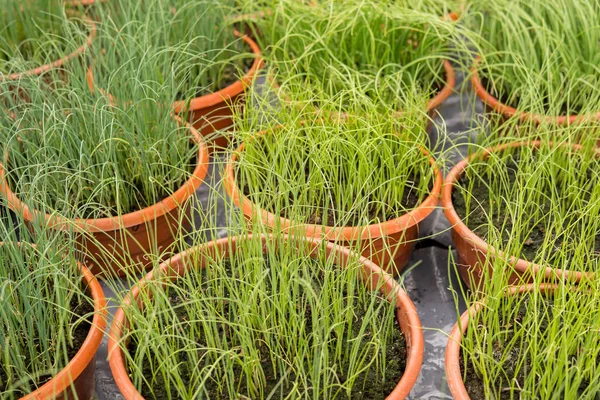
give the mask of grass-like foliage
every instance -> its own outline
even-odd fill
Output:
[[[470,11],[467,15],[468,23],[476,34],[477,47],[483,58],[479,70],[490,92],[504,102],[525,111],[551,115],[587,114],[600,111],[600,55],[597,50],[600,37],[600,3],[596,0],[557,0],[553,1],[539,0],[502,0],[498,1],[470,0]]]
[[[11,189],[32,208],[48,212],[56,211],[67,217],[99,218],[131,212],[152,205],[173,193],[187,180],[195,165],[198,146],[192,139],[189,129],[177,122],[165,100],[165,93],[150,93],[146,96],[130,96],[128,101],[115,100],[99,92],[93,95],[87,90],[84,73],[78,71],[66,76],[55,77],[51,85],[47,84],[47,77],[42,80],[22,80],[17,90],[3,90],[3,104],[7,111],[1,116],[4,163],[7,169]]]
[[[434,170],[425,151],[427,145],[426,120],[417,104],[400,116],[377,112],[377,105],[364,97],[362,104],[354,103],[355,109],[346,114],[332,112],[316,114],[290,107],[267,113],[268,105],[247,111],[245,123],[240,122],[237,134],[245,143],[234,166],[237,185],[252,202],[262,209],[298,222],[334,226],[360,226],[386,221],[400,216],[418,205],[428,195],[433,183]],[[329,103],[327,107],[343,109],[346,97],[342,94],[337,100]]]
[[[121,343],[129,339],[128,366],[133,383],[146,398],[178,399],[281,398],[344,398],[363,395],[369,390],[370,398],[384,398],[395,386],[404,369],[405,344],[395,319],[394,306],[377,293],[368,291],[359,281],[360,266],[353,260],[342,270],[321,248],[311,259],[305,243],[281,237],[264,245],[256,238],[228,243],[237,250],[235,255],[226,257],[210,251],[201,250],[189,255],[185,264],[191,269],[183,277],[159,287],[164,278],[156,278],[150,287],[140,292],[146,308],[141,312],[136,305],[125,309],[132,326]]]
[[[492,399],[534,398],[542,400],[559,399],[597,399],[600,392],[600,371],[598,364],[600,357],[600,347],[598,331],[600,326],[598,281],[585,281],[577,287],[562,284],[555,290],[541,290],[539,284],[534,284],[534,289],[529,293],[505,296],[505,277],[494,273],[494,282],[487,281],[485,303],[478,314],[472,314],[466,333],[462,340],[461,369],[467,391],[473,400]],[[508,270],[510,266],[498,261],[493,266],[495,271]],[[575,257],[574,262],[586,263],[585,257]]]
[[[245,71],[254,59],[247,45],[238,37],[234,36],[234,28],[228,21],[235,10],[234,1],[208,0],[193,1],[175,0],[151,0],[140,2],[117,1],[104,3],[100,9],[102,21],[93,67],[97,86],[106,90],[116,97],[124,98],[130,93],[169,89],[171,100],[186,100],[219,90],[236,81]]]
[[[522,127],[523,138],[504,138],[486,146],[517,141],[526,142],[533,139],[537,133],[545,137],[539,147],[525,146],[495,151],[487,158],[479,157],[467,167],[453,193],[453,204],[469,228],[497,249],[526,260],[561,269],[581,271],[598,271],[600,255],[600,155],[594,145],[578,147],[571,142],[572,138],[594,134],[591,130],[558,129],[550,131],[529,131]],[[586,262],[573,262],[575,256]],[[554,142],[549,142],[548,137],[553,138]]]
[[[331,96],[342,90],[350,89],[369,96],[383,107],[402,109],[406,99],[412,99],[416,94],[428,98],[444,85],[445,75],[441,61],[451,57],[449,42],[457,33],[456,25],[440,14],[424,5],[419,9],[402,3],[357,0],[314,2],[307,3],[291,1],[276,1],[262,19],[257,20],[256,27],[269,63],[273,68],[272,77],[281,85],[283,96],[291,100],[309,100],[297,97],[299,88],[314,87],[314,93],[304,93],[311,97],[316,93],[322,92]]]
[[[83,44],[89,32],[89,27],[77,18],[66,14],[63,0],[29,0],[25,1],[13,0],[2,0],[0,10],[0,74],[5,74],[24,71],[56,60],[70,53]]]
[[[26,395],[45,383],[64,367],[79,349],[89,330],[93,305],[83,288],[81,276],[70,245],[46,230],[36,231],[35,246],[24,242],[19,244],[14,230],[1,224],[0,229],[0,295],[1,303],[0,318],[0,397],[4,399],[16,399]],[[25,226],[20,224],[21,233],[25,231]]]

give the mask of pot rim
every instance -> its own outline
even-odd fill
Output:
[[[0,74],[0,82],[5,81],[16,81],[22,79],[23,77],[40,75],[50,70],[62,67],[67,62],[84,54],[92,45],[97,33],[97,29],[95,21],[86,15],[82,16],[83,21],[90,26],[90,32],[84,44],[69,54],[52,62],[26,71],[13,73],[5,77]]]
[[[584,276],[592,277],[596,274],[589,272],[583,272],[542,266],[510,255],[506,255],[501,251],[489,245],[480,237],[468,228],[456,211],[452,201],[452,194],[455,185],[461,177],[465,169],[473,160],[486,159],[493,153],[500,152],[505,149],[521,147],[531,147],[538,148],[544,144],[541,140],[526,141],[516,141],[498,145],[480,150],[463,159],[452,168],[446,176],[442,190],[441,204],[445,215],[448,220],[453,231],[473,246],[477,250],[485,254],[492,254],[498,257],[506,259],[518,273],[523,274],[529,272],[536,274],[544,269],[546,278],[565,278],[569,280],[579,281]],[[578,151],[582,149],[581,145],[575,144],[559,143],[558,146],[569,148]],[[596,150],[596,154],[600,157],[600,150]],[[548,145],[555,146],[554,142],[549,142]]]
[[[600,120],[600,111],[594,114],[578,115],[553,116],[549,115],[541,115],[519,110],[503,103],[488,92],[483,85],[479,76],[478,69],[481,59],[481,55],[477,55],[471,68],[471,83],[477,95],[483,103],[502,115],[507,118],[511,118],[515,117],[524,122],[533,122],[538,125],[542,123],[550,123],[556,125],[560,125],[583,124],[590,121]]]
[[[125,356],[118,343],[123,337],[123,331],[127,329],[128,323],[123,308],[137,301],[140,291],[155,281],[154,275],[157,271],[169,279],[173,279],[177,276],[184,274],[188,268],[184,263],[187,256],[208,249],[215,249],[220,252],[222,248],[235,250],[235,246],[231,247],[231,243],[238,241],[250,240],[254,237],[260,237],[263,243],[281,240],[297,240],[308,244],[311,251],[316,251],[322,244],[321,240],[307,237],[300,237],[289,235],[278,236],[271,234],[250,234],[242,236],[227,237],[198,245],[184,251],[174,256],[160,265],[159,269],[150,272],[133,287],[124,299],[115,315],[110,329],[108,341],[108,357],[111,370],[116,383],[125,399],[143,400],[145,398],[135,389],[125,366]],[[423,359],[424,343],[421,323],[414,305],[406,293],[395,279],[372,262],[366,258],[357,254],[351,250],[333,243],[325,242],[327,254],[335,254],[344,264],[353,258],[359,260],[363,268],[363,283],[369,287],[376,287],[380,283],[380,291],[387,296],[389,302],[394,298],[397,309],[395,318],[399,319],[400,312],[404,311],[407,321],[407,331],[401,330],[405,336],[407,352],[407,362],[405,370],[399,382],[387,399],[392,400],[402,399],[409,394],[419,375]],[[382,286],[379,280],[383,280]],[[144,306],[138,302],[138,306]]]
[[[428,101],[426,112],[431,112],[441,105],[454,91],[455,86],[456,82],[455,72],[449,60],[443,59],[443,64],[446,75],[445,85],[444,85],[443,89]],[[452,17],[449,17],[454,21],[456,20]]]
[[[467,309],[461,316],[450,332],[445,353],[445,365],[446,379],[451,393],[454,399],[461,400],[471,400],[464,383],[461,372],[460,354],[462,338],[466,334],[470,317],[471,315],[475,316],[485,305],[485,298],[476,302]],[[538,285],[532,284],[517,286],[509,286],[504,293],[504,296],[527,293],[530,293],[538,289]],[[545,292],[555,291],[559,289],[559,285],[555,284],[541,283],[539,289]]]
[[[284,217],[278,216],[266,210],[261,209],[244,196],[237,184],[235,178],[235,164],[238,160],[240,153],[246,148],[243,142],[232,154],[227,162],[223,178],[223,184],[227,193],[237,207],[241,209],[245,217],[252,217],[257,214],[262,222],[274,227],[277,220],[282,228],[287,230],[301,228],[305,235],[311,237],[322,237],[332,239],[339,239],[352,241],[359,240],[366,234],[371,238],[375,238],[394,234],[406,230],[422,221],[437,207],[441,193],[443,180],[441,171],[427,149],[421,147],[421,151],[428,157],[434,173],[434,181],[432,189],[428,196],[415,208],[399,217],[384,222],[363,226],[352,226],[338,227],[296,223]],[[269,128],[258,133],[253,139],[269,133]],[[276,127],[271,130],[280,128]]]
[[[78,218],[72,219],[51,214],[44,214],[34,209],[31,209],[12,192],[6,179],[6,173],[4,164],[0,162],[0,192],[7,200],[9,207],[15,212],[22,215],[25,220],[30,222],[43,215],[46,222],[55,229],[67,230],[72,226],[89,233],[113,231],[124,229],[157,219],[183,204],[188,198],[192,196],[202,183],[208,170],[209,156],[207,146],[202,137],[195,128],[175,115],[176,120],[190,131],[193,140],[198,146],[197,161],[195,169],[187,181],[171,195],[153,205],[119,216],[114,216],[95,219],[86,219]]]
[[[75,355],[61,371],[50,380],[33,392],[21,398],[21,400],[32,400],[52,398],[68,389],[87,367],[95,356],[104,336],[107,320],[106,298],[97,277],[94,276],[89,269],[82,264],[78,262],[77,263],[83,279],[87,285],[94,303],[94,314],[90,325],[90,329],[83,343]]]

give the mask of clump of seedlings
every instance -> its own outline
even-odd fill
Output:
[[[466,329],[457,354],[460,358],[460,372],[466,393],[473,400],[485,399],[506,400],[517,398],[558,399],[597,399],[600,394],[600,337],[598,333],[600,326],[598,281],[587,280],[576,286],[561,283],[553,285],[536,283],[519,287],[506,287],[506,274],[497,273],[485,283],[483,300],[477,299],[470,304],[479,310],[467,312],[462,316],[470,315],[467,324],[463,326],[464,320],[458,325],[458,329]],[[501,260],[497,260],[492,267],[498,271],[511,268]],[[578,256],[571,260],[581,265],[587,262],[586,257]],[[451,384],[454,378],[448,377]]]
[[[342,90],[353,90],[358,93],[368,95],[382,107],[399,110],[416,97],[428,99],[442,89],[447,79],[442,60],[451,58],[449,43],[456,34],[456,28],[451,19],[424,3],[416,7],[399,2],[359,1],[339,1],[310,2],[284,1],[273,5],[264,18],[256,21],[256,28],[269,65],[273,67],[270,78],[281,86],[281,96],[289,101],[315,102],[315,95],[325,95],[324,99],[314,105],[320,108],[327,99]],[[314,88],[312,92],[306,92],[306,87]],[[297,96],[303,93],[308,96],[301,98]]]
[[[429,194],[436,176],[427,151],[426,119],[417,105],[407,108],[402,116],[395,118],[388,114],[376,112],[377,105],[364,96],[348,114],[336,112],[316,114],[291,107],[267,114],[268,106],[258,107],[253,117],[247,110],[245,123],[240,121],[237,133],[244,144],[235,152],[232,162],[237,188],[258,208],[302,224],[315,224],[335,227],[371,225],[397,218],[418,206]],[[343,93],[329,104],[331,109],[344,110],[345,99],[354,93]],[[264,120],[257,124],[261,114]]]
[[[482,59],[477,68],[486,90],[503,103],[523,111],[544,115],[558,116],[597,113],[600,109],[600,75],[598,45],[600,38],[600,3],[595,0],[559,0],[550,2],[543,0],[507,0],[495,1],[475,0],[470,2],[469,12],[466,17],[468,24],[476,34],[474,41]]]
[[[57,60],[69,54],[84,44],[86,37],[89,33],[90,26],[65,11],[63,0],[30,0],[26,1],[4,0],[0,12],[0,75],[22,72]]]
[[[47,82],[34,79],[21,81],[18,91],[23,96],[15,96],[9,91],[3,90],[3,103],[7,111],[1,115],[3,163],[10,189],[31,208],[48,213],[56,212],[68,218],[98,218],[124,214],[150,206],[170,195],[187,181],[196,164],[200,144],[189,128],[176,120],[166,102],[166,91],[142,94],[139,90],[125,101],[117,101],[109,95],[100,92],[93,94],[88,90],[85,75],[73,71],[65,78],[63,72],[49,87]]]
[[[155,271],[153,278],[142,286],[137,300],[123,309],[129,325],[119,343],[124,352],[129,375],[136,389],[146,398],[164,399],[295,398],[349,398],[379,399],[388,395],[398,383],[404,371],[406,359],[406,344],[395,318],[395,307],[380,294],[369,290],[360,282],[361,266],[354,257],[343,267],[336,265],[334,256],[326,256],[324,241],[313,251],[301,240],[279,236],[263,243],[260,237],[243,234],[236,239],[226,239],[220,251],[205,246],[189,249],[182,263],[176,260],[177,269],[185,268],[185,273],[171,280]]]
[[[17,234],[12,226],[0,225],[0,316],[0,397],[4,399],[16,399],[32,393],[46,383],[65,367],[81,347],[90,329],[94,305],[82,282],[81,275],[70,244],[45,229],[37,228],[35,233],[37,238],[34,243],[20,242]],[[19,224],[21,234],[26,233],[25,224]]]
[[[533,133],[519,139],[505,137],[500,140],[494,140],[482,147],[495,148],[485,157],[482,149],[467,165],[452,193],[452,202],[456,211],[468,228],[497,250],[502,251],[505,255],[556,268],[584,272],[598,272],[600,257],[600,155],[594,145],[581,146],[573,143],[574,131],[557,129],[542,135],[542,140],[534,141]],[[572,261],[575,255],[586,261],[578,263]]]
[[[96,86],[105,90],[116,98],[125,99],[132,92],[148,92],[168,88],[171,102],[178,100],[184,101],[220,90],[238,80],[250,67],[255,59],[246,43],[238,36],[229,21],[235,12],[235,1],[205,0],[191,2],[183,0],[152,0],[141,2],[107,2],[100,6],[102,21],[98,50],[92,67]]]

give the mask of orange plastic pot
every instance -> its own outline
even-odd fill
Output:
[[[485,305],[485,298],[472,306],[461,315],[459,323],[455,324],[450,334],[445,353],[445,368],[447,382],[451,393],[455,400],[471,400],[464,383],[461,372],[461,363],[460,359],[462,338],[467,332],[470,316],[475,316]],[[505,296],[511,296],[534,292],[538,288],[534,285],[530,284],[523,286],[513,286],[508,288],[505,293]],[[546,295],[559,289],[558,285],[542,284],[538,286]]]
[[[60,68],[70,61],[81,56],[91,47],[96,34],[96,25],[94,21],[88,17],[84,16],[83,19],[90,27],[90,32],[84,44],[66,56],[50,63],[30,70],[18,73],[14,73],[4,76],[0,73],[0,81],[17,81],[28,76],[38,76],[48,71]]]
[[[539,148],[542,142],[538,141],[522,142],[514,142],[485,149],[481,152],[475,153],[459,162],[446,176],[442,193],[442,205],[444,212],[452,227],[452,239],[458,254],[457,266],[460,276],[470,289],[475,289],[481,287],[482,279],[486,276],[491,276],[492,272],[493,257],[499,257],[507,260],[513,269],[509,279],[509,284],[514,285],[531,281],[532,277],[538,275],[542,270],[548,282],[559,279],[566,279],[570,281],[580,281],[585,275],[592,279],[595,274],[546,267],[517,258],[511,255],[507,255],[491,246],[469,229],[455,210],[452,200],[452,191],[467,167],[471,162],[485,160],[493,153],[501,152],[506,149],[527,146]],[[561,144],[560,146],[577,150],[582,148],[578,145]]]
[[[21,400],[44,400],[48,399],[67,400],[83,399],[90,400],[94,398],[95,390],[95,379],[96,353],[101,343],[105,331],[107,314],[105,297],[102,289],[96,277],[84,266],[80,264],[79,267],[86,287],[93,300],[94,306],[94,313],[89,332],[79,350],[66,366],[55,376],[35,391],[21,398]]]
[[[182,275],[190,268],[205,268],[208,264],[206,257],[193,257],[197,253],[210,256],[220,254],[231,258],[238,250],[236,243],[252,239],[252,235],[241,237],[226,238],[206,243],[182,252],[160,266],[160,270],[154,270],[134,286],[116,313],[109,334],[108,350],[110,367],[117,385],[126,400],[142,400],[143,398],[133,385],[126,367],[126,358],[119,344],[125,339],[129,325],[123,309],[135,302],[142,310],[144,305],[139,298],[140,291],[157,280],[156,271],[168,279],[173,280]],[[387,400],[403,400],[409,393],[417,380],[423,360],[424,342],[420,320],[413,304],[408,296],[393,278],[367,259],[360,256],[359,260],[362,266],[362,281],[371,290],[379,289],[384,296],[396,305],[396,316],[405,339],[407,351],[407,360],[405,372]],[[354,252],[329,242],[325,249],[327,256],[334,258],[336,264],[342,269],[350,262],[358,257]],[[260,235],[267,252],[266,243],[276,243],[280,240],[301,240],[307,244],[307,249],[313,255],[323,248],[319,240],[308,238],[277,237],[270,235]]]
[[[207,147],[202,138],[194,128],[189,127],[193,139],[198,145],[197,165],[189,179],[172,195],[149,207],[119,216],[95,219],[69,219],[32,210],[15,195],[9,187],[4,166],[0,163],[0,192],[7,200],[9,207],[16,213],[20,215],[29,223],[44,218],[49,227],[58,230],[74,230],[77,234],[77,245],[85,258],[84,262],[94,274],[123,275],[151,266],[153,262],[151,254],[157,255],[169,248],[176,240],[180,231],[188,228],[191,222],[191,206],[189,200],[203,181],[208,169],[209,157]]]
[[[433,188],[428,197],[415,209],[397,218],[381,223],[366,226],[348,227],[335,227],[310,224],[299,224],[261,209],[244,196],[238,187],[235,178],[235,166],[240,154],[245,148],[244,142],[234,152],[226,166],[224,177],[224,186],[227,193],[232,199],[235,205],[240,208],[247,220],[264,224],[271,228],[277,227],[293,234],[325,239],[352,248],[360,247],[361,254],[396,277],[407,264],[418,236],[420,223],[437,207],[442,187],[442,175],[434,160],[424,148],[423,152],[427,155],[434,171],[435,178]],[[268,131],[261,131],[256,137],[266,134]]]
[[[600,120],[600,112],[595,114],[585,115],[553,116],[541,115],[519,110],[508,105],[502,103],[488,92],[483,85],[479,76],[478,69],[481,57],[477,56],[471,69],[471,83],[477,95],[482,101],[487,109],[501,115],[506,120],[515,118],[526,123],[533,123],[537,125],[544,123],[555,125],[568,125],[586,123]]]

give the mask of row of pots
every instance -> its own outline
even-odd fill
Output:
[[[130,378],[126,365],[126,358],[121,346],[129,325],[124,309],[129,305],[135,303],[143,310],[144,305],[140,299],[140,292],[147,289],[149,285],[156,284],[157,277],[173,280],[183,275],[191,268],[205,268],[204,263],[195,254],[209,255],[213,258],[217,253],[230,258],[240,247],[231,244],[251,239],[252,235],[242,237],[226,238],[200,245],[176,255],[156,269],[148,274],[133,287],[117,311],[109,333],[109,363],[116,383],[124,397],[129,400],[143,400],[142,396],[134,386]],[[83,344],[73,359],[52,379],[33,393],[23,398],[28,400],[52,398],[67,399],[92,399],[94,394],[95,370],[96,353],[102,340],[106,325],[106,300],[97,280],[86,267],[80,266],[83,279],[94,301],[94,315],[90,330]],[[424,356],[424,341],[421,324],[414,305],[395,279],[366,258],[360,257],[362,272],[361,276],[363,283],[371,290],[378,289],[388,301],[394,302],[397,309],[396,317],[406,342],[406,367],[402,377],[387,399],[404,399],[410,392],[417,380]],[[461,340],[467,329],[469,320],[484,306],[486,300],[481,300],[464,313],[451,332],[447,347],[445,360],[447,380],[454,398],[468,400],[469,398],[462,379],[460,357]],[[350,250],[332,243],[328,243],[325,250],[328,256],[334,257],[335,264],[342,268],[358,256]],[[507,288],[506,295],[518,295],[536,290],[533,285]],[[312,255],[320,246],[320,241],[313,238],[303,238]],[[542,285],[541,290],[548,294],[557,289],[557,285]],[[268,235],[260,235],[263,243],[275,241],[275,237]],[[194,263],[186,262],[187,259],[196,261]]]
[[[241,80],[217,92],[193,99],[188,107],[181,101],[173,105],[176,112],[186,111],[190,112],[190,120],[195,122],[194,125],[203,135],[231,127],[231,108],[227,104],[234,104],[240,97],[255,75],[263,66],[260,50],[254,40],[248,35],[244,35],[243,39],[257,57],[250,69]],[[588,115],[570,115],[562,116],[540,115],[523,111],[503,103],[488,92],[482,83],[478,71],[478,67],[481,61],[481,57],[477,55],[471,68],[471,83],[477,95],[489,111],[499,114],[506,119],[517,119],[523,122],[538,124],[543,123],[549,123],[555,125],[568,125],[600,120],[600,112]],[[90,26],[90,33],[84,44],[71,53],[51,63],[24,72],[11,74],[7,77],[0,77],[0,80],[18,80],[24,76],[39,75],[52,69],[59,68],[69,61],[83,56],[91,46],[96,35],[96,23],[90,18],[84,15],[83,20]],[[455,79],[454,70],[448,61],[444,61],[444,67],[446,75],[446,84],[440,92],[430,100],[427,106],[427,110],[432,116],[439,105],[454,91]],[[95,0],[74,0],[66,3],[72,7],[93,5]],[[241,22],[262,17],[254,15],[239,16],[232,21]],[[459,14],[452,12],[447,15],[448,19],[456,22],[459,18]],[[216,144],[222,147],[228,143],[221,137]],[[241,36],[236,30],[236,36]]]
[[[406,265],[419,234],[419,225],[438,205],[440,195],[444,212],[452,227],[452,237],[458,253],[459,272],[464,282],[471,288],[479,287],[485,269],[490,267],[489,257],[498,257],[508,260],[515,270],[509,281],[513,284],[528,280],[543,268],[547,281],[562,278],[578,282],[586,273],[539,266],[494,249],[469,229],[454,209],[452,198],[453,189],[468,164],[476,160],[486,159],[491,153],[522,146],[540,147],[541,141],[527,142],[515,142],[486,149],[459,162],[448,174],[443,185],[442,175],[433,157],[424,149],[434,173],[434,182],[430,193],[418,207],[396,219],[366,226],[333,227],[314,224],[298,224],[290,220],[260,209],[243,195],[235,180],[235,166],[239,156],[245,147],[243,143],[234,151],[225,169],[224,186],[228,195],[249,221],[267,226],[271,229],[279,228],[297,235],[328,240],[352,248],[359,246],[362,255],[375,263],[396,277]],[[7,200],[9,207],[22,216],[26,222],[34,222],[38,218],[44,218],[47,225],[57,230],[76,229],[80,250],[88,256],[84,261],[95,274],[123,275],[129,260],[133,260],[141,267],[148,267],[152,261],[147,256],[154,248],[165,249],[174,243],[181,228],[191,217],[190,199],[203,181],[208,169],[209,157],[207,147],[199,133],[190,125],[189,130],[199,146],[196,168],[188,181],[171,196],[150,207],[118,217],[86,220],[82,219],[70,220],[32,210],[10,190],[2,164],[0,164],[0,191]],[[107,254],[114,258],[104,266],[101,260]],[[575,150],[581,149],[580,145],[569,145]]]

